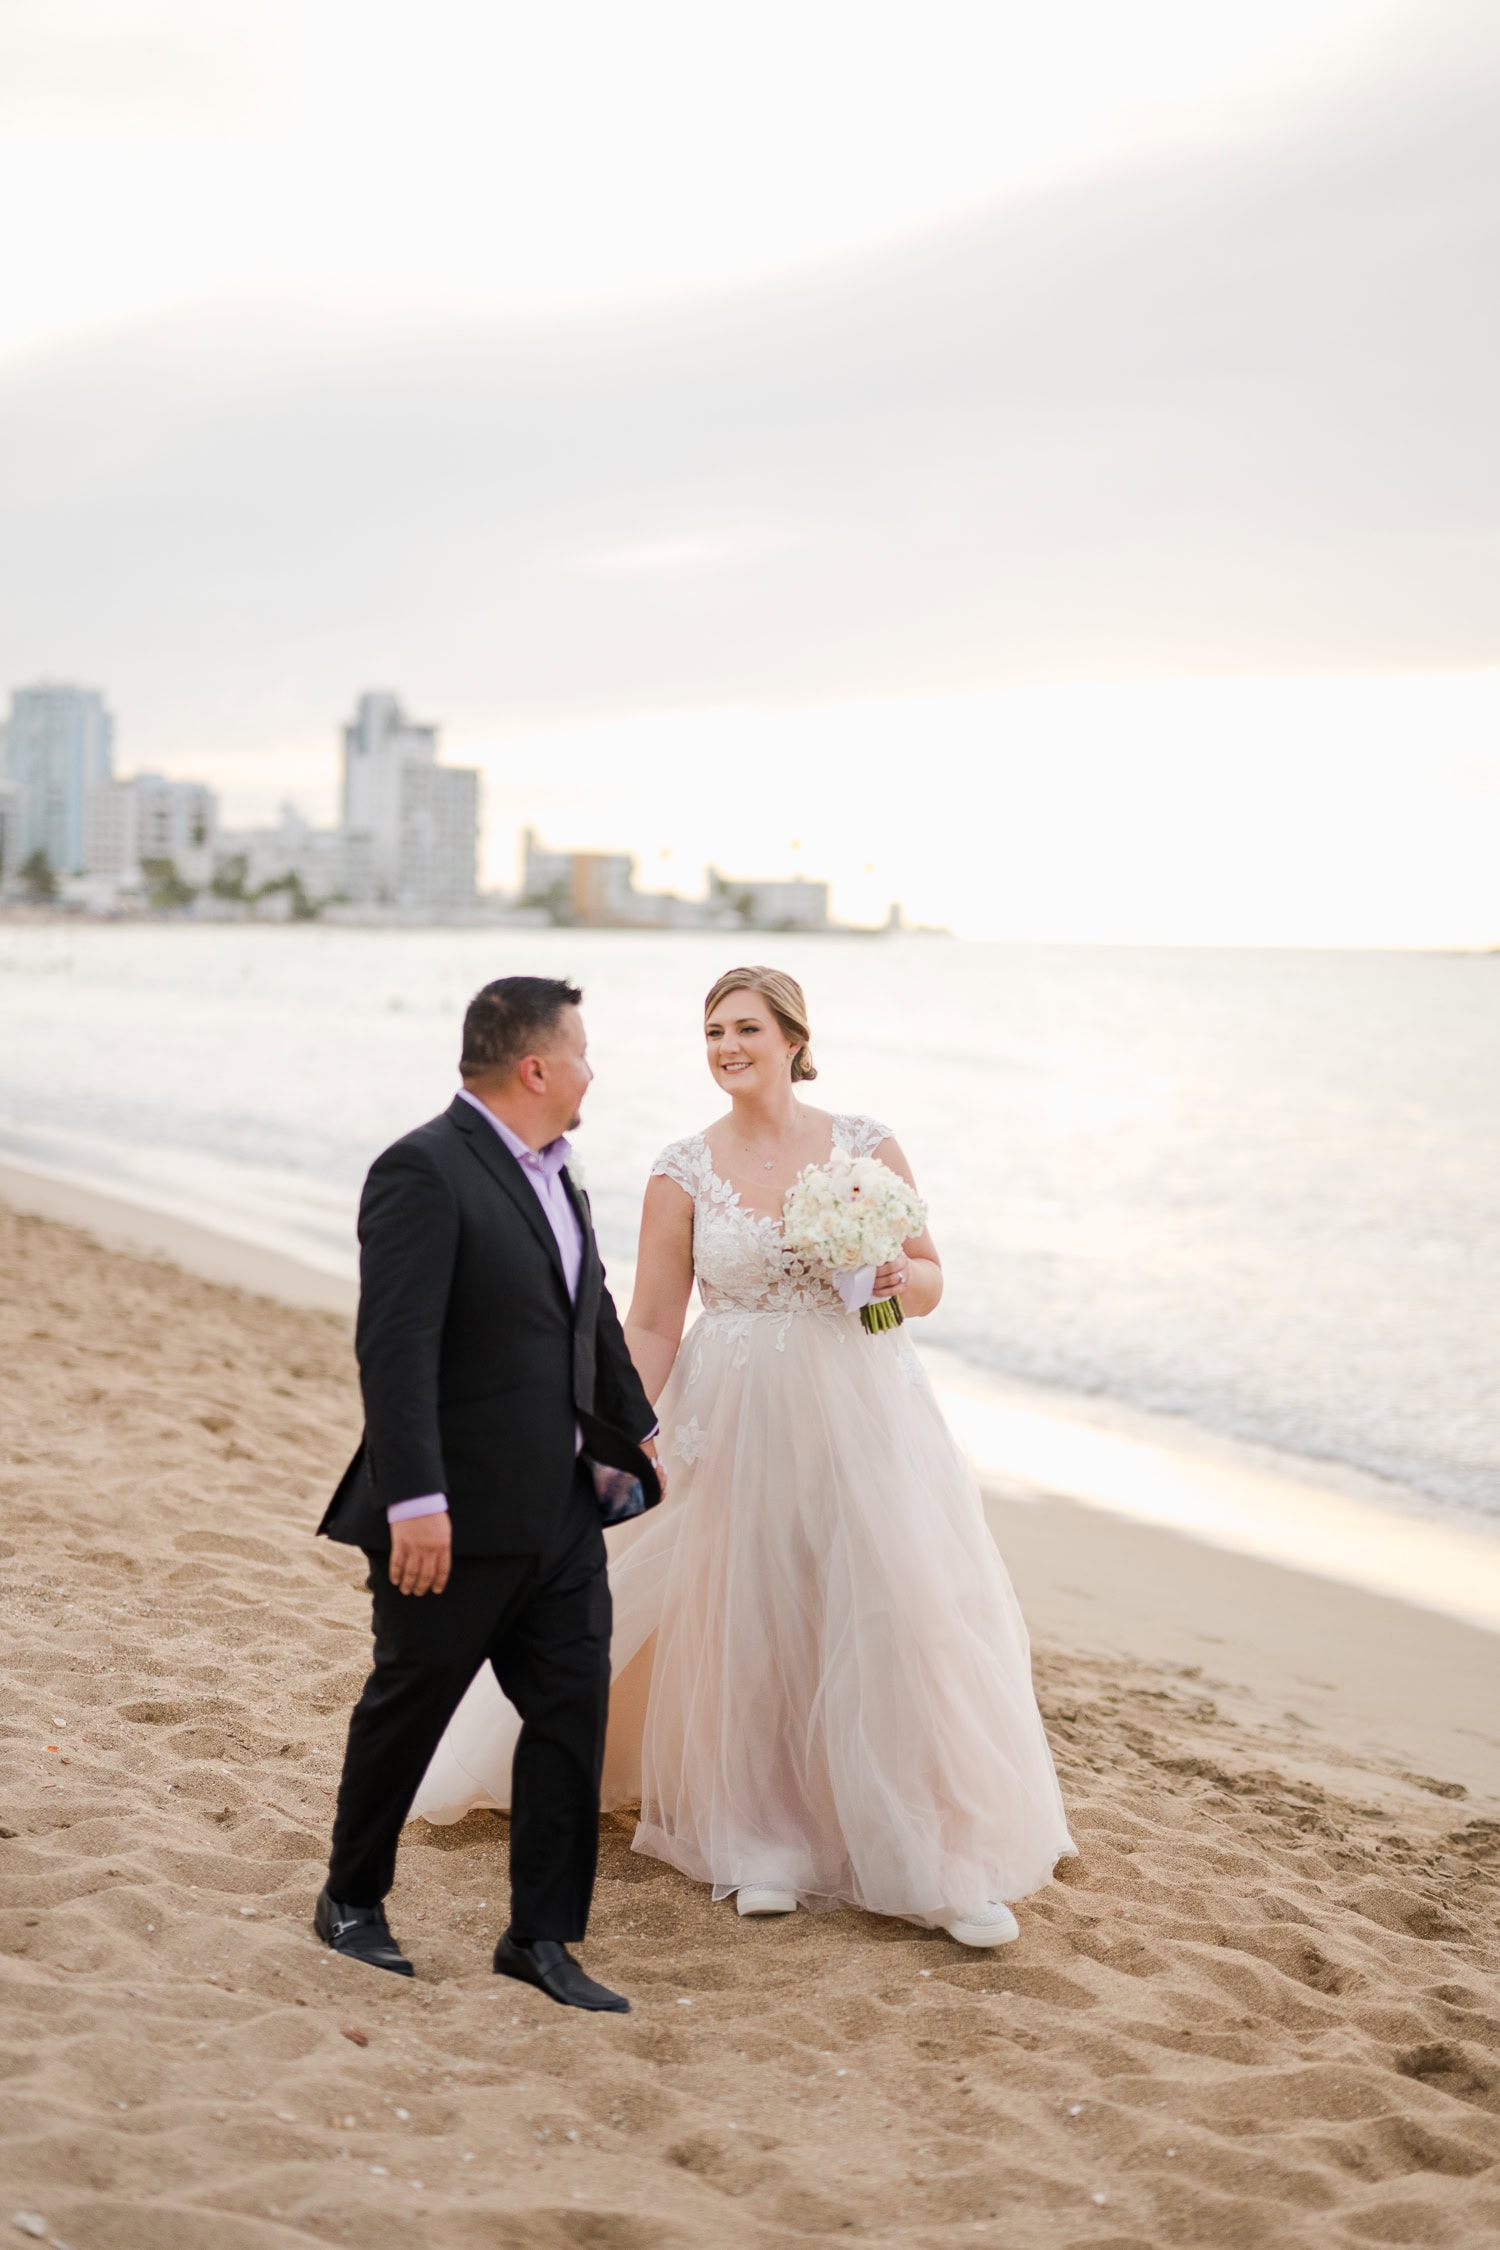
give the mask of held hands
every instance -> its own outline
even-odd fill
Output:
[[[661,1494],[665,1497],[668,1481],[668,1469],[658,1451],[655,1439],[649,1438],[641,1441],[640,1449],[651,1462],[656,1473]]]
[[[403,1594],[420,1596],[429,1592],[442,1593],[448,1581],[451,1567],[451,1518],[446,1512],[400,1520],[391,1526],[392,1545],[389,1570],[390,1582]]]
[[[392,1545],[389,1568],[390,1581],[403,1595],[416,1596],[443,1592],[450,1577],[452,1553],[451,1516],[445,1512],[400,1520],[391,1526]],[[669,1475],[653,1440],[645,1440],[641,1448],[652,1461],[664,1495]]]

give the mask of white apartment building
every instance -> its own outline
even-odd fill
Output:
[[[17,789],[18,866],[40,849],[56,874],[75,874],[85,868],[85,815],[88,790],[112,777],[113,721],[98,691],[61,684],[44,683],[13,691],[7,736],[5,776]]]
[[[97,784],[87,792],[85,807],[85,870],[90,877],[111,878],[122,887],[136,886],[144,860],[170,861],[182,881],[200,889],[212,879],[218,803],[206,785],[147,774]]]
[[[477,855],[479,824],[479,770],[413,762],[402,768],[399,793],[399,849],[396,900],[399,905],[441,912],[473,908],[477,894]]]
[[[473,908],[476,897],[479,809],[477,769],[445,767],[437,763],[437,727],[410,721],[391,692],[375,691],[361,695],[354,720],[344,728],[343,825],[346,832],[368,838],[371,902],[438,914]]]
[[[307,898],[316,905],[338,900],[366,903],[372,894],[369,837],[361,832],[314,828],[292,804],[283,804],[275,827],[219,831],[214,854],[216,869],[223,872],[235,867],[248,894],[295,876]]]
[[[86,793],[84,869],[89,878],[112,879],[122,887],[135,885],[139,878],[139,855],[137,847],[137,795],[135,782],[114,780],[97,783]]]
[[[708,904],[710,911],[730,909],[745,927],[770,930],[825,930],[829,923],[829,885],[799,876],[775,881],[734,879],[710,868],[708,872]]]
[[[136,777],[137,815],[137,846],[140,859],[170,859],[183,880],[199,887],[211,878],[217,822],[217,801],[212,791],[202,783],[170,780],[149,774]]]

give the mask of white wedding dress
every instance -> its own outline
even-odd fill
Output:
[[[698,1136],[671,1145],[653,1166],[693,1199],[693,1258],[703,1311],[685,1338],[658,1406],[670,1488],[661,1507],[609,1533],[614,1672],[604,1802],[641,1804],[634,1846],[725,1894],[745,1884],[792,1890],[810,1907],[848,1904],[930,1925],[1036,1891],[1074,1849],[1033,1690],[1025,1624],[982,1512],[979,1491],[904,1328],[871,1336],[826,1279],[785,1250],[778,1221],[746,1211]],[[506,1806],[518,1720],[486,1664],[454,1717],[413,1805],[413,1815],[450,1823],[475,1806]],[[874,1119],[837,1117],[835,1145],[867,1155],[889,1135]]]

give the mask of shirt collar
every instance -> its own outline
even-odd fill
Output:
[[[566,1135],[559,1136],[538,1151],[533,1151],[513,1130],[473,1093],[465,1088],[460,1090],[459,1098],[470,1104],[488,1123],[517,1160],[529,1170],[538,1172],[549,1181],[557,1177],[572,1155],[571,1144]]]

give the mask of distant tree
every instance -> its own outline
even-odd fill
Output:
[[[23,863],[19,871],[19,879],[24,895],[36,902],[45,902],[56,898],[58,891],[58,878],[52,867],[46,849],[37,846]]]
[[[243,902],[247,899],[248,856],[241,853],[227,856],[216,868],[209,887],[213,895],[222,899]]]
[[[564,927],[573,925],[575,918],[570,885],[562,878],[544,890],[525,893],[519,901],[521,908],[545,910],[555,925]]]
[[[149,906],[157,910],[174,910],[190,904],[196,895],[196,890],[180,877],[171,857],[148,857],[141,860],[141,871],[146,880]]]
[[[321,904],[310,899],[306,891],[300,875],[295,869],[263,885],[253,896],[258,899],[281,893],[289,894],[291,920],[308,921],[317,918],[321,911]]]

